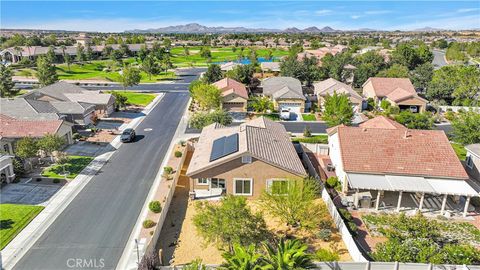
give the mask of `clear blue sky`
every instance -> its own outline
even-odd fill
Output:
[[[343,30],[363,28],[371,28],[385,30],[409,30],[427,26],[436,28],[463,29],[480,28],[480,0],[464,2],[454,1],[335,1],[331,2],[307,1],[244,2],[230,1],[197,1],[193,2],[179,1],[125,1],[121,2],[103,1],[7,1],[1,0],[1,28],[24,28],[116,32],[132,29],[144,29],[196,22],[208,26],[235,26],[276,28],[283,29],[289,27],[305,28],[311,26],[323,27],[328,25],[334,28]]]

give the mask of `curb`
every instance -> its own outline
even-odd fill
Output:
[[[5,269],[13,268],[16,264],[38,240],[43,234],[74,199],[93,178],[100,169],[105,165],[121,144],[120,139],[120,134],[106,147],[110,147],[111,151],[98,156],[88,165],[82,171],[77,177],[58,191],[50,200],[43,210],[2,250],[1,255],[2,262]],[[123,124],[120,128],[124,129],[128,127],[134,128],[138,126],[143,120],[165,95],[160,93],[142,112],[146,115],[139,117],[127,124]],[[84,171],[91,171],[87,174],[83,174]]]
[[[159,187],[162,177],[164,167],[168,161],[170,154],[178,140],[180,134],[183,133],[182,129],[182,123],[184,120],[188,120],[188,109],[192,100],[190,97],[185,110],[180,120],[176,130],[165,156],[160,165],[160,168],[150,189],[146,199],[127,242],[126,246],[115,269],[121,270],[130,269],[138,269],[137,260],[137,255],[135,251],[135,245],[138,240],[138,249],[142,248],[140,259],[141,257],[142,259],[144,250],[143,249],[146,243],[137,237],[141,231],[143,221],[147,216],[149,210],[148,207],[149,202],[153,199]],[[135,259],[132,262],[132,256]]]

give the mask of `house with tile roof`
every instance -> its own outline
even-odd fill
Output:
[[[75,125],[82,126],[90,124],[95,116],[95,105],[87,103],[64,101],[49,101],[32,99],[18,98],[12,99],[0,98],[0,105],[2,109],[2,114],[20,120],[65,120]]]
[[[222,109],[232,112],[247,112],[248,92],[246,88],[245,85],[233,79],[227,77],[223,79],[212,84],[221,90],[222,100]]]
[[[286,109],[293,113],[299,115],[305,111],[305,103],[306,99],[304,95],[301,83],[298,79],[291,77],[273,77],[262,80],[261,85],[262,90],[264,96],[269,97],[273,101],[274,105],[274,109],[280,111]]]
[[[245,196],[249,198],[258,198],[264,189],[284,185],[287,180],[301,179],[307,176],[305,169],[283,125],[265,118],[261,117],[237,126],[227,127],[217,124],[213,124],[204,128],[194,148],[193,155],[186,174],[191,178],[191,193],[198,197],[203,196],[218,196],[222,194],[231,194]]]
[[[73,144],[72,133],[72,128],[73,124],[69,123],[68,121],[56,119],[17,119],[4,114],[0,114],[0,150],[13,156],[15,152],[15,142],[24,137],[41,138],[48,134],[53,134],[63,138],[67,144]]]
[[[385,117],[377,117],[362,123],[359,127],[343,126],[337,126],[328,130],[329,144],[329,155],[336,174],[343,187],[343,193],[348,194],[353,194],[353,206],[383,210],[392,209],[399,211],[406,209],[437,211],[444,215],[446,210],[463,209],[463,216],[467,215],[469,207],[470,198],[479,196],[479,191],[474,189],[470,184],[468,176],[444,132],[440,130],[411,130]]]
[[[332,95],[336,92],[338,94],[343,94],[347,95],[354,109],[354,111],[359,112],[362,110],[363,97],[354,90],[351,86],[331,78],[328,79],[324,80],[313,84],[314,88],[314,92],[317,97],[318,103],[319,108],[323,108],[324,103],[326,95]]]
[[[111,94],[87,90],[77,85],[61,81],[39,89],[33,90],[21,96],[27,100],[56,101],[72,102],[93,104],[97,115],[100,116],[108,116],[114,111],[115,97]]]
[[[426,105],[428,101],[418,95],[409,78],[390,78],[370,77],[363,85],[363,96],[367,98],[373,98],[375,102],[379,105],[382,100],[388,100],[392,105],[397,106],[402,110],[409,110],[413,112],[424,112],[426,109]]]

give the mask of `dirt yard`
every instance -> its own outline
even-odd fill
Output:
[[[189,178],[185,175],[188,164],[191,158],[190,152],[186,160],[176,188],[174,197],[164,225],[162,229],[157,247],[159,251],[164,265],[179,265],[189,263],[196,259],[201,259],[204,264],[220,264],[223,260],[221,255],[223,251],[219,250],[215,245],[205,243],[202,237],[197,234],[193,221],[193,217],[196,213],[195,202],[188,199],[189,185]],[[322,248],[331,250],[336,249],[340,256],[340,261],[351,261],[351,258],[338,232],[334,231],[330,241],[325,242],[319,239],[312,234],[304,233],[293,233],[298,238],[304,239],[312,251]],[[269,230],[273,232],[279,237],[287,232],[292,233],[286,226],[282,224],[275,218],[269,217],[264,214]],[[254,200],[248,202],[253,211],[260,211]],[[320,198],[318,203],[324,203]]]

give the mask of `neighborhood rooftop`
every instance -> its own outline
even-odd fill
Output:
[[[226,127],[216,124],[209,125],[203,129],[198,142],[195,146],[195,151],[186,175],[192,175],[221,164],[229,160],[240,157],[244,155],[249,155],[270,164],[298,175],[305,176],[306,172],[301,162],[298,158],[296,151],[283,125],[272,121],[263,117],[260,117],[238,126]],[[214,141],[220,138],[232,135],[238,134],[238,151],[211,161],[210,159]]]

